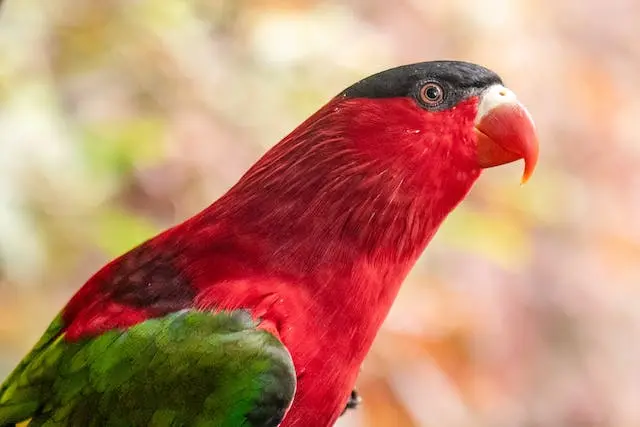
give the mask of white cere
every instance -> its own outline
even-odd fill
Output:
[[[526,114],[533,124],[534,123],[530,114],[527,110],[518,100],[514,92],[502,85],[496,84],[487,89],[482,95],[476,118],[476,124],[490,111],[500,105],[507,104],[514,104],[519,105]]]

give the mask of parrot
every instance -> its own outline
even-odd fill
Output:
[[[96,426],[331,427],[345,410],[360,402],[354,387],[362,364],[405,279],[446,217],[463,201],[484,169],[523,160],[522,184],[531,177],[538,159],[537,129],[528,110],[494,71],[469,61],[437,60],[397,66],[365,77],[333,97],[264,154],[223,195],[195,215],[163,231],[106,264],[90,277],[62,308],[36,344],[0,387],[0,426]]]

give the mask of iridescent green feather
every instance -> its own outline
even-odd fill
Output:
[[[195,311],[183,311],[160,318],[147,320],[126,330],[114,330],[90,339],[69,343],[60,335],[61,321],[57,319],[34,349],[7,380],[0,390],[0,426],[7,426],[31,418],[30,426],[251,426],[277,426],[292,399],[295,387],[295,375],[291,359],[286,349],[273,335],[255,328],[254,322],[243,312],[213,314]]]

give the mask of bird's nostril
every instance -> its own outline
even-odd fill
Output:
[[[507,91],[503,89],[503,91],[502,89],[499,93],[499,95],[505,97],[503,96],[507,96]]]

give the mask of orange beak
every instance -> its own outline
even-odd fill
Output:
[[[487,168],[523,159],[525,165],[521,182],[524,184],[532,175],[538,159],[538,142],[534,123],[526,109],[516,99],[513,93],[502,86],[496,85],[488,90],[483,96],[480,103],[475,128],[475,132],[477,139],[477,155],[478,163],[481,168]]]

